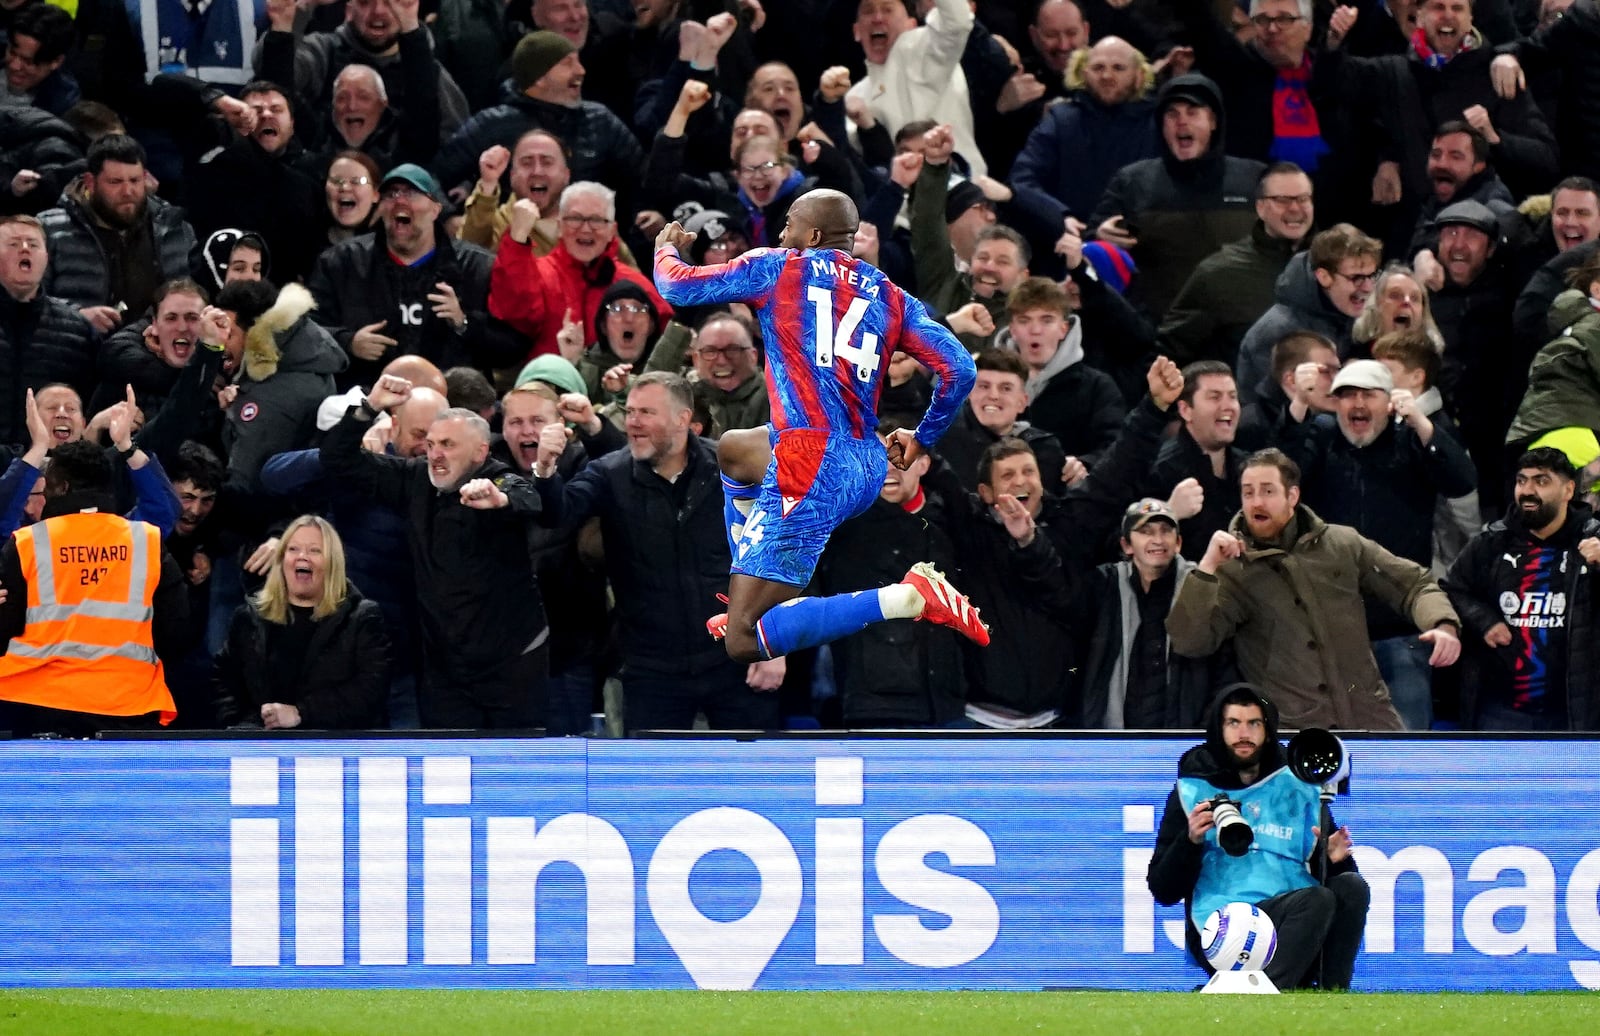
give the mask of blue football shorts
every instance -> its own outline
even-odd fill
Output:
[[[773,455],[735,551],[731,572],[799,587],[808,585],[831,532],[843,522],[864,512],[879,497],[887,471],[887,450],[877,438],[863,440],[818,429],[792,428],[771,433]]]

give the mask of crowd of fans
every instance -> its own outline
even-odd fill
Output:
[[[1197,727],[1208,700],[1243,672],[1297,721],[1383,728],[1597,729],[1600,662],[1590,657],[1600,441],[1600,5],[1574,0],[940,0],[0,0],[0,440],[14,457],[0,493],[7,533],[49,508],[38,487],[51,450],[85,439],[120,457],[123,505],[153,515],[151,470],[166,473],[181,505],[164,531],[187,581],[187,634],[159,645],[182,728],[532,727],[581,734],[604,709],[619,729],[783,727]],[[744,306],[673,311],[649,275],[655,233],[674,219],[698,235],[686,260],[713,264],[774,243],[795,198],[823,186],[850,194],[863,215],[854,250],[924,302],[977,355],[978,383],[936,455],[889,474],[875,507],[837,530],[817,573],[818,593],[874,588],[932,560],[982,608],[994,641],[980,650],[943,628],[892,621],[805,656],[736,665],[706,632],[730,566],[715,438],[769,419],[759,329]],[[915,424],[930,396],[929,374],[901,355],[884,383],[880,433]],[[1181,394],[1159,376],[1158,355],[1183,367]]]

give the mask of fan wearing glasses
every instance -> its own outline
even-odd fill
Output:
[[[598,333],[575,363],[586,384],[591,401],[597,406],[620,399],[629,373],[646,371],[645,363],[661,341],[668,327],[675,329],[679,341],[669,351],[680,353],[690,337],[687,330],[660,319],[644,287],[630,280],[618,279],[603,294],[593,320]],[[573,316],[565,322],[562,337],[578,334],[583,324]],[[607,391],[607,373],[612,375],[610,382],[617,392]]]
[[[541,213],[538,204],[521,197],[512,206],[511,220],[493,262],[488,305],[491,315],[511,326],[532,344],[526,358],[561,351],[562,334],[572,335],[569,325],[579,321],[583,343],[595,343],[600,337],[605,295],[615,286],[626,281],[640,288],[653,313],[654,327],[663,327],[673,312],[641,272],[623,261],[616,223],[617,193],[600,183],[580,180],[567,186],[558,200],[559,240],[547,254],[538,255],[533,237]]]
[[[1185,38],[1192,42],[1196,66],[1217,81],[1228,114],[1227,141],[1229,154],[1260,161],[1291,161],[1312,175],[1331,150],[1343,152],[1343,117],[1336,108],[1337,96],[1324,81],[1329,75],[1315,60],[1309,46],[1313,31],[1313,0],[1248,0],[1248,41],[1243,41],[1205,4],[1179,4],[1172,9],[1185,23]],[[1319,187],[1326,192],[1332,185],[1319,179]]]
[[[440,218],[445,195],[437,180],[419,165],[404,163],[388,171],[377,185],[379,224],[373,233],[358,236],[323,251],[308,282],[317,304],[312,317],[331,332],[352,358],[345,382],[369,386],[397,356],[418,355],[441,368],[467,364],[485,369],[513,364],[523,355],[523,344],[512,330],[488,318],[486,298],[491,257],[481,249],[446,236]]]
[[[1262,383],[1268,378],[1272,346],[1294,331],[1313,331],[1333,341],[1341,358],[1351,356],[1353,326],[1373,291],[1382,259],[1382,244],[1351,225],[1340,222],[1313,237],[1309,249],[1291,258],[1277,284],[1276,302],[1246,333],[1240,347],[1237,382],[1242,401],[1253,402]]]

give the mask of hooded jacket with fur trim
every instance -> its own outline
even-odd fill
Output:
[[[274,454],[309,446],[316,431],[316,413],[322,400],[335,392],[334,376],[346,370],[348,358],[330,333],[309,318],[315,304],[309,291],[296,283],[283,287],[275,303],[247,331],[237,397],[227,411],[223,437],[229,452],[229,482],[239,488],[257,491],[260,468]]]

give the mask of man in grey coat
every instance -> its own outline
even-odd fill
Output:
[[[1299,469],[1283,452],[1269,448],[1251,456],[1241,475],[1242,509],[1229,531],[1218,531],[1198,566],[1178,590],[1166,623],[1173,651],[1191,657],[1207,656],[1232,637],[1241,673],[1280,706],[1284,726],[1398,731],[1403,726],[1376,664],[1367,630],[1363,597],[1372,595],[1415,623],[1436,667],[1453,664],[1460,655],[1459,617],[1425,567],[1395,556],[1349,527],[1327,524],[1300,503]]]

